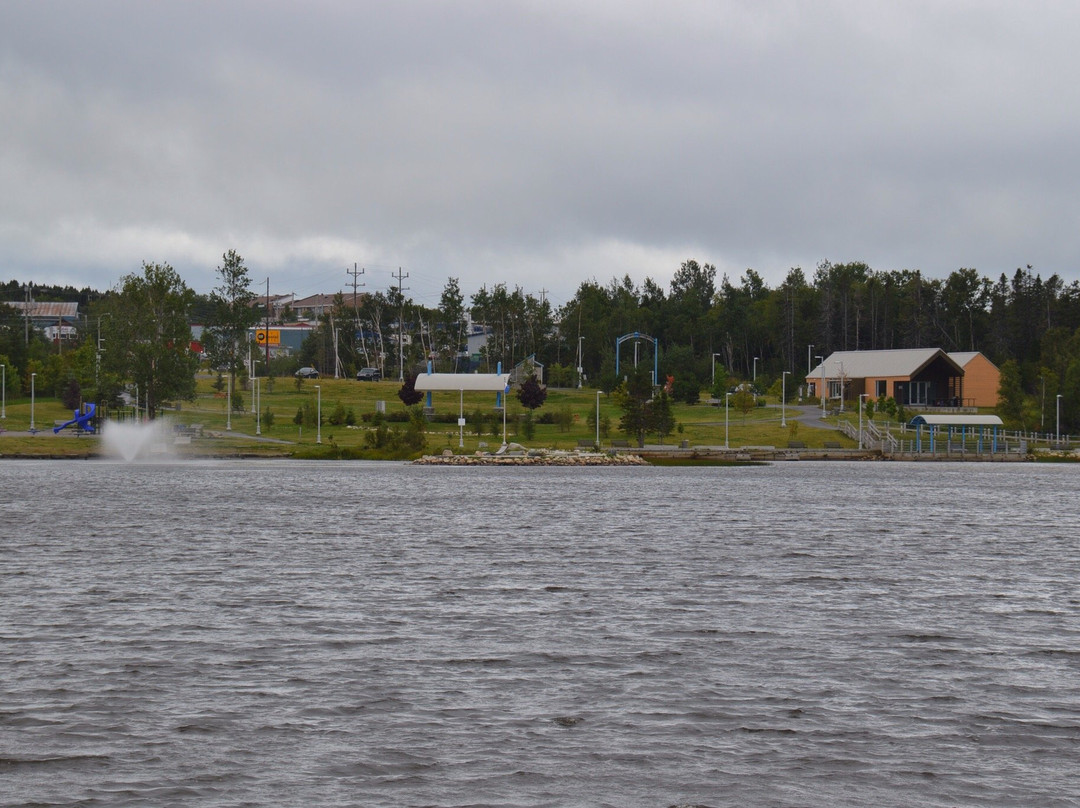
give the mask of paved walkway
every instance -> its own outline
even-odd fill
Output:
[[[785,417],[787,421],[796,421],[810,428],[834,431],[838,431],[838,427],[821,419],[821,407],[816,405],[787,405]],[[775,417],[778,422],[781,418],[781,405],[767,405],[766,410],[775,411]],[[723,426],[723,420],[708,422],[701,422],[713,426]]]

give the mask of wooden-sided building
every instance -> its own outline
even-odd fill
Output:
[[[975,407],[974,399],[965,391],[965,368],[943,350],[936,348],[833,352],[806,376],[809,397],[837,401],[855,401],[862,393],[876,399],[889,396],[904,407]]]

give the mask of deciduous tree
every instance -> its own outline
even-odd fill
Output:
[[[188,310],[194,295],[170,265],[144,263],[141,274],[133,273],[124,277],[110,302],[113,316],[104,319],[103,326],[109,348],[103,357],[103,364],[126,380],[138,386],[138,393],[149,418],[155,418],[163,401],[175,399],[192,400],[195,395],[195,376],[198,360],[191,348],[191,331],[188,319]]]

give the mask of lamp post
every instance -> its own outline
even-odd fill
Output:
[[[808,344],[808,367],[807,374],[809,375],[812,370],[812,364],[811,360],[812,356],[812,350],[814,346],[813,344]]]
[[[228,378],[227,395],[227,418],[226,431],[231,431],[231,401],[232,379],[232,374],[231,371]]]
[[[600,442],[600,398],[601,390],[596,390],[596,425],[595,423],[596,430],[595,445],[599,450]]]
[[[6,365],[0,365],[0,419],[6,419]]]
[[[752,381],[756,389],[756,367],[758,360],[759,362],[759,357],[754,357],[753,362],[753,368]]]
[[[502,401],[503,421],[503,437],[502,446],[505,450],[507,446],[507,394],[511,391],[508,384],[503,391]]]
[[[863,412],[864,400],[870,394],[864,393],[859,394],[859,449],[863,450]]]
[[[1045,377],[1041,375],[1037,378],[1039,378],[1041,382],[1040,422],[1040,431],[1045,431]]]
[[[1060,446],[1061,439],[1060,438],[1060,406],[1062,397],[1062,394],[1057,394],[1056,399],[1056,443]]]
[[[790,371],[782,371],[782,395],[781,399],[782,409],[781,427],[786,427],[786,376],[792,372]]]
[[[844,377],[843,362],[839,362],[839,398],[840,400],[839,409],[840,414],[844,412]]]
[[[256,377],[254,380],[255,384],[254,393],[254,400],[256,416],[256,436],[261,435],[261,409],[259,400],[260,384],[260,378]]]
[[[32,434],[36,434],[34,418],[35,398],[35,383],[36,373],[31,373],[31,399],[29,432]]]
[[[317,392],[317,436],[316,443],[321,444],[321,385],[314,385]]]
[[[715,358],[723,355],[718,353],[712,353],[712,365],[711,384],[715,386],[715,363],[716,365]]]
[[[725,392],[725,449],[729,449],[729,406],[730,392]]]
[[[583,336],[579,336],[578,341],[578,350],[577,367],[578,381],[577,385],[578,389],[582,389],[582,377],[583,373],[582,360],[582,345],[584,338]]]
[[[815,357],[820,361],[821,373],[821,389],[820,393],[821,397],[822,414],[822,418],[826,418],[825,377],[825,371],[824,358],[819,355]]]

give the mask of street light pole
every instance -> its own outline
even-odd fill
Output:
[[[1045,377],[1040,375],[1039,378],[1042,384],[1041,389],[1040,416],[1040,431],[1045,431]]]
[[[316,443],[321,444],[321,385],[314,385],[317,392],[317,436]]]
[[[870,394],[864,393],[859,394],[859,449],[863,450],[863,412],[864,400]]]
[[[1060,406],[1062,397],[1062,394],[1057,394],[1056,399],[1056,443],[1060,446],[1061,439],[1060,438]]]
[[[729,449],[729,404],[730,392],[725,392],[725,449]]]
[[[578,374],[577,385],[578,389],[582,389],[582,377],[583,373],[582,360],[582,343],[584,339],[584,336],[579,336],[578,343],[577,374]]]
[[[0,392],[0,419],[6,419],[6,365],[0,365]]]
[[[786,370],[782,372],[782,398],[781,396],[782,412],[781,427],[786,427],[786,376],[792,372]]]
[[[227,418],[226,431],[231,431],[231,401],[232,379],[232,374],[231,371],[228,378],[227,397]]]
[[[812,364],[811,360],[812,354],[812,350],[814,346],[813,344],[808,344],[808,371],[807,369],[808,376],[812,369]]]
[[[596,390],[596,425],[595,423],[596,431],[595,444],[598,450],[600,445],[600,398],[601,390]]]
[[[822,418],[826,418],[826,407],[825,384],[825,370],[824,357],[819,355],[815,357],[820,361],[821,373],[821,389],[820,393],[821,397],[822,414]]]
[[[715,360],[717,356],[722,356],[722,354],[716,353],[712,353],[712,365],[711,384],[715,386],[715,364],[716,364]]]
[[[753,376],[752,381],[756,389],[756,367],[759,357],[754,357],[753,362]]]
[[[254,380],[255,383],[254,394],[256,413],[256,435],[261,435],[261,409],[259,397],[260,389],[260,378],[256,377]]]
[[[35,396],[35,381],[36,373],[31,373],[31,397],[30,420],[30,425],[29,430],[31,434],[36,434],[34,418]]]
[[[840,400],[839,409],[840,414],[844,412],[844,377],[843,362],[839,362],[839,398]]]

